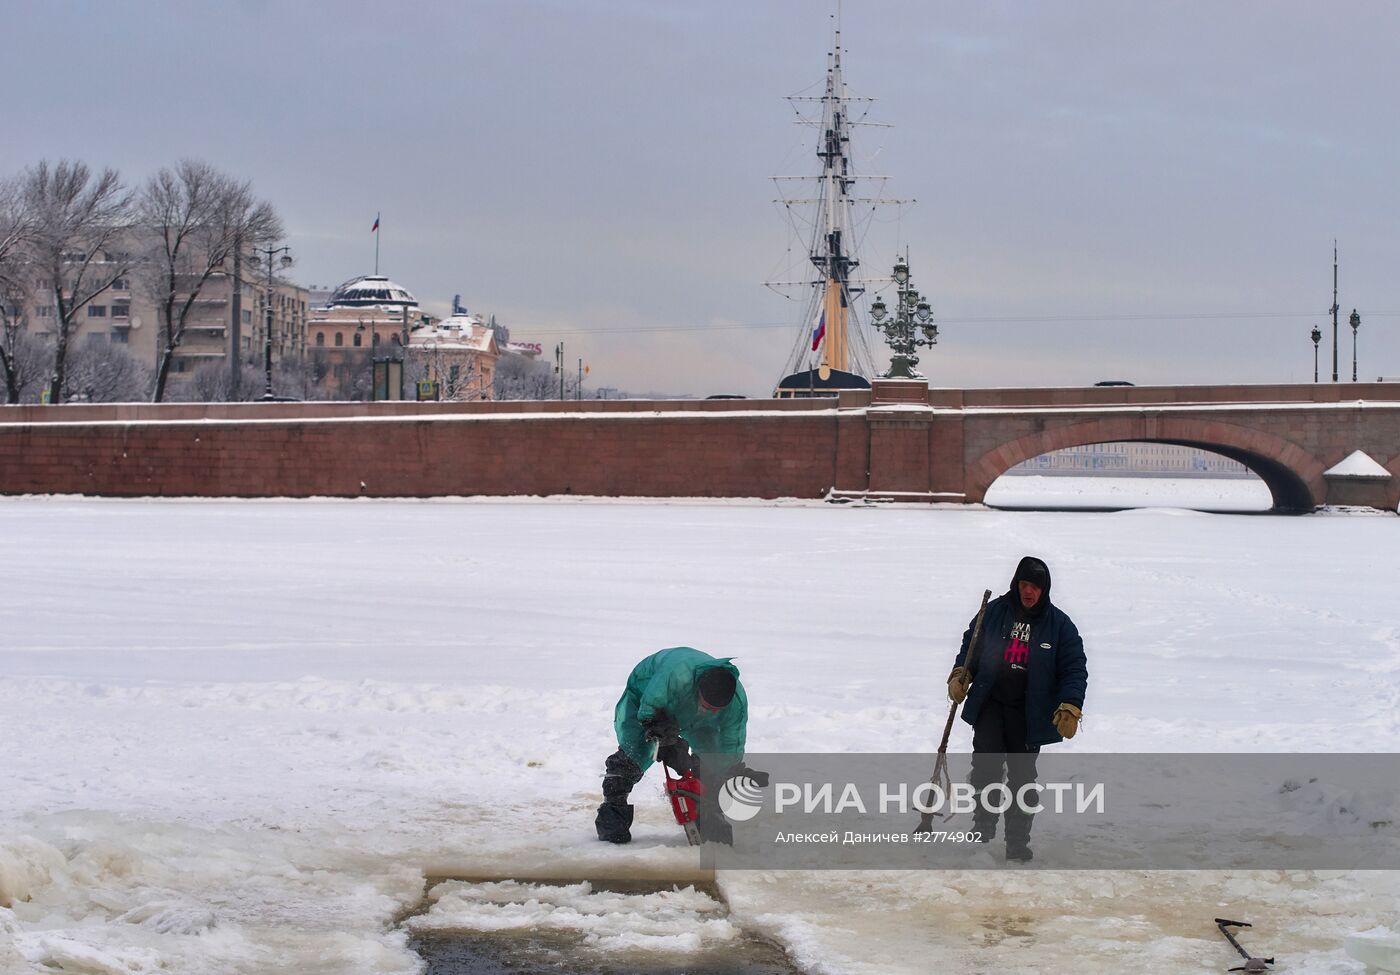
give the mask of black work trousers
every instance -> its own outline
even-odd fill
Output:
[[[1021,787],[1034,782],[1039,747],[1026,745],[1026,717],[1024,704],[1007,704],[989,698],[985,703],[974,726],[973,751],[971,762],[970,783],[979,796],[987,786],[1005,781],[1013,800],[1006,812],[1006,840],[1009,845],[1026,845],[1029,840],[1033,815],[1021,810],[1014,800]],[[998,813],[979,805],[974,815],[974,828],[988,838],[995,835]],[[1002,800],[996,796],[993,805],[1002,805]],[[1028,799],[1033,805],[1037,798],[1031,794]]]
[[[602,784],[603,803],[599,806],[595,820],[595,826],[599,839],[614,843],[626,843],[631,841],[630,829],[635,811],[628,801],[632,789],[642,778],[643,772],[634,760],[620,748],[606,760],[605,773]]]

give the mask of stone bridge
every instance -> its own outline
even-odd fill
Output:
[[[1058,448],[1121,440],[1197,446],[1240,461],[1265,480],[1280,511],[1305,511],[1324,504],[1358,504],[1395,511],[1400,502],[1400,383],[1018,389],[930,389],[922,382],[877,380],[872,391],[843,394],[839,400],[609,401],[521,403],[290,403],[26,406],[0,408],[0,494],[47,493],[123,496],[374,497],[569,495],[668,497],[860,497],[915,501],[980,502],[994,480],[1015,464]],[[1357,450],[1372,462],[1331,470]]]

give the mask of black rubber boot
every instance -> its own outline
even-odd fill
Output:
[[[620,748],[605,762],[605,773],[602,783],[603,802],[598,808],[595,825],[599,839],[618,844],[625,844],[631,841],[630,828],[633,822],[634,808],[627,801],[631,790],[643,775],[641,768]]]
[[[977,841],[981,843],[989,843],[996,837],[998,818],[994,815],[974,815],[972,827],[972,832],[979,834]]]
[[[1007,861],[1022,862],[1030,862],[1033,858],[1033,853],[1027,842],[1014,842],[1008,838],[1006,852]]]
[[[599,840],[619,844],[625,844],[631,841],[630,829],[634,815],[634,808],[631,804],[604,802],[599,806],[595,822],[595,826]]]

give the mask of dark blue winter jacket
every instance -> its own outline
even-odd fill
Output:
[[[1032,619],[1026,690],[1026,744],[1033,747],[1060,742],[1062,738],[1053,725],[1052,717],[1059,704],[1066,703],[1082,708],[1087,686],[1087,664],[1082,638],[1070,617],[1045,598],[1038,616]],[[974,679],[962,709],[962,720],[974,725],[993,688],[1007,636],[1016,617],[1016,598],[1009,592],[990,601],[987,606],[974,670]],[[965,666],[975,618],[963,636],[955,666]]]

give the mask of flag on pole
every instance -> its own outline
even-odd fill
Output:
[[[824,337],[826,331],[825,312],[825,307],[823,306],[821,314],[816,325],[813,330],[811,349],[814,352],[818,349]]]
[[[380,224],[380,217],[377,212],[374,223],[372,227],[372,233],[378,231]]]

